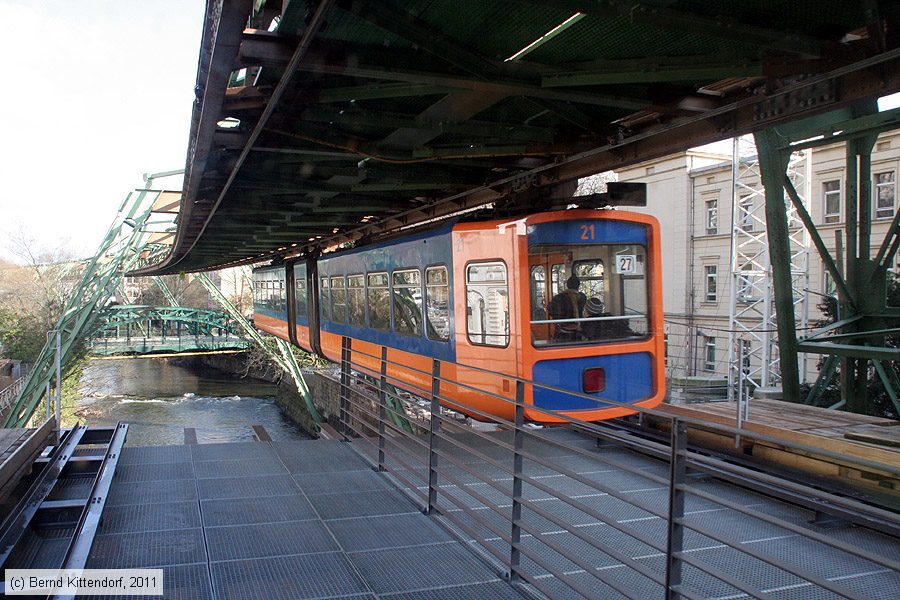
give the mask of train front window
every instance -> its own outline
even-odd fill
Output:
[[[569,245],[538,245],[529,248],[532,341],[535,347],[549,347],[603,343],[645,338],[648,333],[648,300],[646,266],[646,247],[638,244],[575,244]],[[551,297],[547,299],[544,275],[548,271],[551,275]]]
[[[421,335],[422,293],[420,272],[416,270],[404,270],[393,272],[393,294],[394,330],[398,333],[412,335]]]

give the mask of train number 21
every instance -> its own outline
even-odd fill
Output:
[[[581,224],[581,234],[580,239],[585,240],[594,240],[595,236],[594,224]]]

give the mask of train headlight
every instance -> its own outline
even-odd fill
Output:
[[[583,393],[591,393],[600,392],[605,389],[605,370],[599,367],[585,369],[582,374]]]

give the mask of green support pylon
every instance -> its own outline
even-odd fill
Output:
[[[755,137],[766,201],[765,210],[768,242],[773,284],[779,343],[779,362],[783,397],[793,402],[800,402],[800,381],[797,351],[797,339],[795,327],[795,317],[791,279],[791,257],[788,222],[783,184],[790,158],[790,151],[781,150],[784,140],[774,128],[755,133]]]
[[[123,273],[132,268],[149,236],[145,228],[150,221],[153,202],[160,192],[148,189],[143,189],[128,195],[95,255],[85,265],[80,283],[69,297],[55,329],[61,336],[59,359],[64,371],[73,357],[75,348],[95,321],[98,307],[104,306],[109,300]],[[22,427],[26,425],[42,399],[49,384],[55,377],[56,345],[48,342],[42,349],[30,373],[16,399],[3,420],[3,427]]]
[[[887,232],[872,259],[872,177],[871,154],[879,133],[900,127],[900,110],[879,112],[874,100],[760,132],[756,136],[766,195],[767,230],[772,260],[784,399],[799,400],[799,373],[796,368],[798,351],[827,355],[819,377],[805,401],[809,404],[820,404],[820,397],[839,366],[841,381],[841,401],[831,406],[859,413],[867,412],[870,362],[895,409],[900,410],[900,380],[891,363],[900,362],[900,349],[886,346],[887,336],[900,334],[900,309],[886,306],[887,274],[900,247],[900,211],[896,212]],[[784,172],[784,166],[791,152],[836,142],[846,141],[846,165],[843,232],[846,240],[843,253],[833,257]],[[790,287],[785,284],[789,268],[785,255],[787,232],[784,196],[787,192],[837,288],[839,320],[798,340],[792,321],[793,314]]]

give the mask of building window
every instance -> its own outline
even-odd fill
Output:
[[[364,275],[351,275],[347,277],[347,306],[349,322],[350,325],[361,327],[365,325],[365,298]]]
[[[706,233],[710,235],[718,232],[718,199],[706,200]]]
[[[705,301],[710,302],[715,302],[717,299],[717,266],[713,265],[704,266],[705,278]]]
[[[754,231],[754,225],[753,216],[754,205],[752,196],[747,195],[740,198],[738,208],[739,213],[738,215],[741,228],[745,231]]]
[[[841,189],[840,180],[832,180],[823,182],[823,211],[825,223],[835,223],[840,221],[841,201]]]
[[[740,340],[740,344],[742,359],[742,371],[745,376],[750,374],[752,347],[750,340],[744,339]]]
[[[874,192],[874,216],[876,219],[889,218],[893,217],[894,211],[896,191],[895,184],[895,175],[893,171],[877,173],[874,176],[873,194]]]
[[[715,338],[710,336],[704,336],[704,363],[703,367],[705,371],[715,371],[716,363],[716,345]]]
[[[509,295],[507,283],[507,268],[503,262],[486,262],[469,265],[466,270],[466,309],[467,333],[471,343],[495,346],[507,346],[510,338],[509,319]]]
[[[426,334],[429,339],[444,341],[449,340],[450,328],[450,321],[449,304],[450,300],[449,289],[448,272],[445,266],[426,268]]]
[[[747,264],[737,276],[737,285],[736,290],[737,300],[741,302],[747,302],[753,299],[753,276],[750,271],[751,267]]]
[[[368,300],[367,304],[369,325],[372,329],[387,331],[390,327],[390,306],[389,301],[390,293],[387,273],[383,272],[379,273],[370,273],[367,277],[367,286]]]
[[[421,335],[422,315],[422,296],[420,272],[416,269],[397,271],[393,273],[392,282],[394,318],[394,332],[410,335]]]
[[[823,293],[828,296],[835,296],[837,295],[835,282],[830,273],[826,269],[823,274]]]

